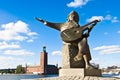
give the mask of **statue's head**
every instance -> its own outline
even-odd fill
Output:
[[[73,20],[76,22],[80,21],[79,20],[79,16],[77,12],[73,11],[69,13],[71,14],[68,15],[68,21]]]

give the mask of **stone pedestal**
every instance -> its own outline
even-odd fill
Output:
[[[64,76],[78,76],[82,77],[87,76],[99,76],[100,78],[101,74],[101,70],[97,69],[90,69],[92,70],[81,68],[72,68],[68,69],[60,69],[59,72],[59,77]]]
[[[82,57],[82,59],[78,61],[74,61],[74,57],[78,54],[78,48],[77,44],[65,43],[63,44],[62,55],[62,68],[66,69],[71,68],[84,68],[85,67],[85,63],[83,59]]]

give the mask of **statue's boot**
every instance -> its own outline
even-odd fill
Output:
[[[90,64],[88,65],[86,65],[86,69],[90,69],[89,70],[93,69],[97,69],[97,68]]]
[[[88,55],[83,55],[83,57],[85,61],[85,68],[88,69],[97,69],[95,66],[91,65],[87,56]]]

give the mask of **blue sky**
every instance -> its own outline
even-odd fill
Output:
[[[72,11],[77,11],[80,17],[79,25],[83,25],[95,19],[101,19],[101,22],[96,25],[92,31],[88,40],[92,57],[92,59],[91,63],[101,64],[100,65],[101,69],[102,68],[107,66],[116,65],[120,66],[120,16],[119,5],[120,1],[118,0],[47,0],[11,0],[0,0],[0,69],[5,68],[13,68],[20,64],[25,65],[25,64],[32,65],[37,65],[39,64],[40,54],[43,45],[46,45],[48,54],[48,63],[50,64],[54,64],[58,63],[60,67],[61,65],[61,57],[62,43],[59,32],[53,29],[47,27],[43,24],[35,20],[34,17],[36,16],[45,20],[53,22],[65,22],[67,19],[68,14]]]

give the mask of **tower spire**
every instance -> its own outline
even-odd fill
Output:
[[[43,48],[43,52],[46,52],[46,46],[44,44]]]

